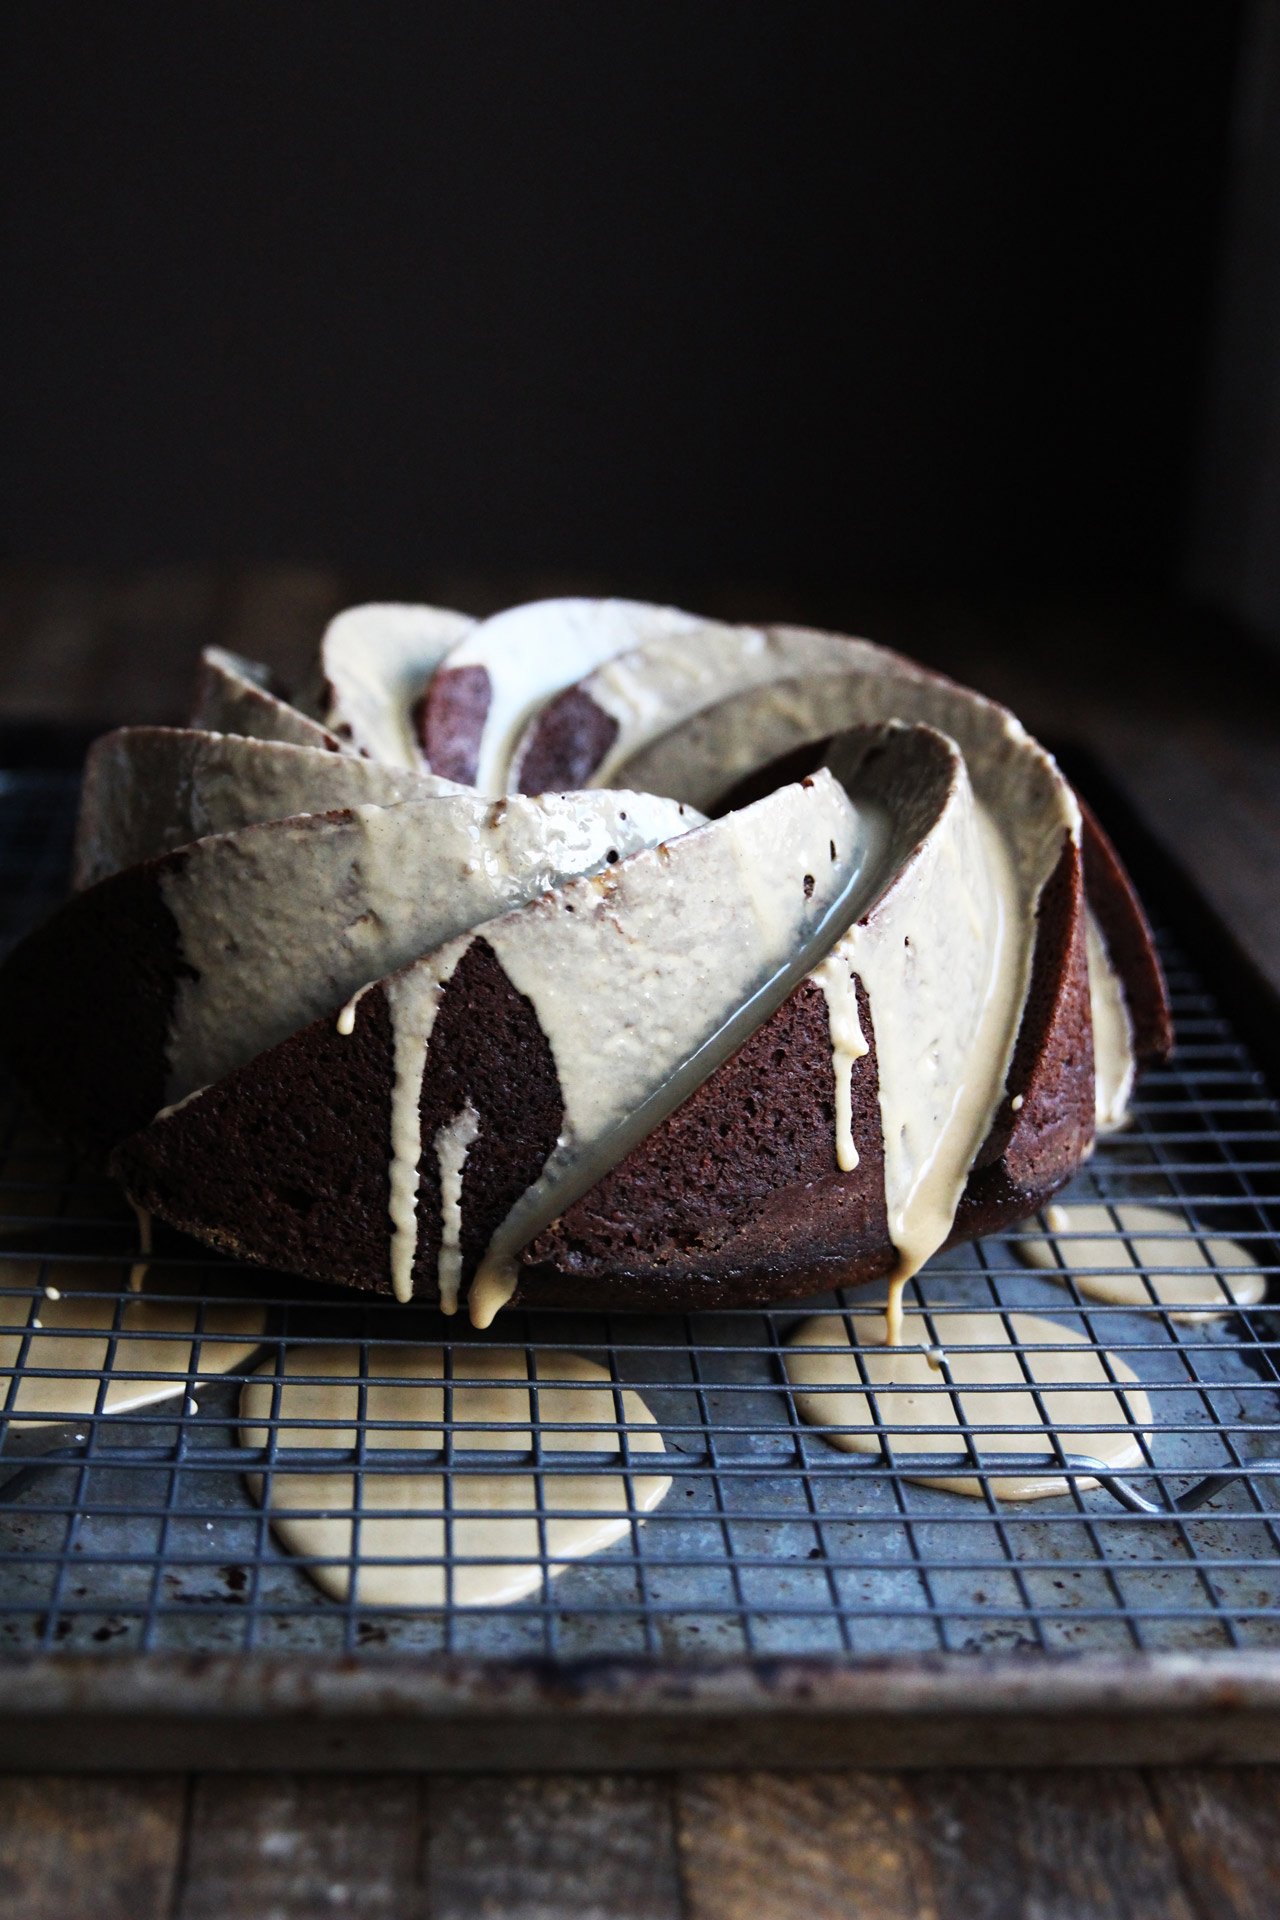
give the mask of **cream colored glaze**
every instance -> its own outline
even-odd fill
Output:
[[[603,1172],[604,1143],[796,950],[852,878],[870,834],[830,775],[805,786],[786,787],[755,806],[587,877],[568,881],[517,911],[486,923],[482,935],[516,990],[529,998],[554,1057],[565,1109],[561,1138],[542,1175],[503,1223],[468,1297],[474,1323],[486,1326],[514,1285],[513,1255],[565,1205],[570,1181]],[[393,1286],[407,1286],[409,1235],[416,1245],[421,1081],[440,992],[468,947],[467,939],[451,942],[386,984],[396,1043],[396,1067],[391,1114]],[[731,914],[740,933],[730,950],[721,952],[720,931]]]
[[[486,1327],[515,1290],[515,1255],[625,1151],[617,1131],[666,1085],[678,1090],[680,1070],[744,1004],[803,951],[827,911],[848,890],[867,855],[866,829],[834,779],[821,773],[807,786],[794,785],[592,880],[576,882],[485,929],[485,936],[515,989],[529,998],[554,1056],[565,1112],[561,1137],[540,1178],[503,1221],[470,1287],[469,1307],[473,1324]]]
[[[1094,915],[1090,912],[1085,916],[1095,1075],[1095,1124],[1100,1135],[1117,1131],[1125,1126],[1136,1072],[1132,1028],[1121,983],[1108,955],[1104,938]]]
[[[461,1276],[462,1190],[467,1156],[479,1133],[481,1118],[469,1099],[457,1115],[436,1131],[434,1142],[441,1190],[441,1239],[438,1257],[437,1283],[441,1309],[447,1316],[456,1313]]]
[[[691,717],[617,765],[655,791],[680,791],[708,803],[759,764],[841,726],[906,716],[930,724],[959,746],[975,800],[953,810],[952,831],[937,834],[864,926],[854,926],[818,976],[830,1008],[840,1121],[846,1116],[849,1078],[861,1039],[852,976],[862,978],[875,1035],[891,1236],[898,1253],[889,1302],[890,1341],[898,1335],[903,1284],[948,1236],[968,1174],[1005,1094],[1021,1096],[1005,1084],[1030,980],[1037,903],[1068,839],[1080,839],[1079,807],[1053,762],[1006,710],[867,643],[795,629],[772,629],[767,658],[774,670],[810,667],[800,678],[767,678]],[[838,1126],[841,1165],[858,1151]],[[834,662],[827,670],[813,670],[816,649]]]
[[[781,625],[768,629],[764,659],[748,647],[737,670],[730,668],[694,710],[670,704],[664,732],[633,751],[616,751],[610,762],[610,783],[635,784],[650,792],[669,792],[702,807],[711,805],[742,777],[786,751],[855,726],[893,721],[928,724],[956,742],[965,759],[976,796],[993,812],[1019,796],[1024,804],[1014,822],[1023,860],[1033,869],[1041,865],[1049,816],[1079,837],[1079,812],[1069,787],[1050,758],[1007,709],[868,641]],[[1060,832],[1052,834],[1054,859],[1060,848]]]
[[[611,786],[614,771],[622,762],[687,715],[714,703],[726,694],[778,678],[777,646],[763,628],[698,622],[696,634],[683,630],[657,634],[610,657],[577,683],[578,689],[617,723],[617,735],[587,782],[593,786]],[[795,649],[784,670],[794,673],[798,662],[818,670],[837,663],[842,643],[819,635],[808,650]],[[529,718],[511,757],[511,783],[516,787],[540,717],[537,710]]]
[[[489,676],[490,700],[479,745],[475,785],[481,792],[497,794],[513,785],[513,755],[530,716],[548,700],[608,658],[651,638],[674,637],[689,645],[707,629],[707,622],[677,609],[624,600],[579,598],[542,601],[508,609],[476,626],[446,657],[441,668],[481,667]]]
[[[210,732],[159,727],[130,727],[105,735],[93,744],[86,761],[74,851],[74,884],[79,890],[109,875],[203,837],[232,832],[261,822],[370,804],[386,806],[463,791],[451,782],[382,765],[354,755]]]
[[[563,1184],[599,1151],[604,1138],[688,1057],[787,958],[849,878],[857,818],[835,782],[827,776],[810,787],[783,787],[779,795],[590,876],[567,880],[518,912],[485,923],[483,935],[517,993],[528,996],[556,1062],[565,1123],[547,1169],[506,1220],[467,1295],[474,1325],[485,1328],[514,1291],[514,1255],[562,1205]],[[422,1078],[441,991],[469,945],[455,940],[387,983],[396,1061],[391,1100],[391,1287],[398,1301],[412,1297],[418,1218]],[[714,956],[716,936],[731,911],[742,930],[729,956]],[[812,899],[803,899],[806,871],[817,877]]]
[[[432,606],[396,603],[374,603],[345,609],[330,622],[320,644],[321,688],[317,696],[317,709],[327,726],[357,752],[388,766],[416,770],[426,767],[415,721],[415,708],[437,666],[477,623],[468,615]]]
[[[853,1135],[851,1085],[854,1064],[869,1052],[869,1044],[861,1027],[856,992],[855,975],[845,937],[814,970],[812,977],[822,990],[827,1003],[835,1090],[835,1148],[838,1167],[844,1172],[856,1170],[860,1157]]]
[[[1138,1308],[1167,1307],[1170,1319],[1184,1324],[1227,1315],[1236,1307],[1253,1306],[1265,1296],[1266,1280],[1253,1256],[1234,1240],[1221,1236],[1197,1236],[1184,1213],[1176,1209],[1121,1201],[1111,1206],[1090,1203],[1047,1206],[1040,1218],[1052,1239],[1038,1235],[1015,1242],[1015,1250],[1027,1265],[1050,1272],[1064,1269],[1084,1295],[1112,1304]]]
[[[690,718],[623,763],[649,792],[677,792],[696,805],[709,805],[747,774],[782,753],[852,727],[889,722],[926,724],[954,742],[963,757],[974,797],[1001,828],[1030,919],[1041,889],[1060,859],[1065,837],[1080,841],[1080,814],[1074,795],[1053,761],[1007,710],[864,641],[841,640],[846,669],[774,682],[729,697]],[[807,646],[817,637],[800,629],[773,629],[774,637],[797,634]]]
[[[615,792],[488,801],[470,793],[413,801],[386,808],[362,806],[334,818],[277,821],[197,842],[176,858],[161,880],[161,895],[178,923],[182,958],[194,972],[178,983],[170,1024],[166,1102],[171,1106],[333,1008],[358,988],[573,875],[604,866],[611,851],[622,856],[686,829],[699,816],[667,800]]]
[[[202,653],[198,693],[191,720],[192,727],[250,738],[283,742],[332,752],[339,750],[339,742],[324,727],[269,690],[269,673],[265,667],[219,648],[207,648]]]
[[[1056,1457],[1026,1379],[1037,1383],[1052,1431],[1066,1454],[1084,1455],[1120,1471],[1143,1463],[1139,1433],[1151,1428],[1152,1408],[1133,1371],[1117,1356],[1106,1356],[1074,1329],[1024,1312],[1007,1316],[1026,1362],[1026,1371],[999,1314],[946,1311],[933,1320],[943,1347],[930,1358],[932,1339],[922,1315],[904,1317],[902,1345],[885,1345],[886,1317],[870,1310],[849,1316],[866,1371],[864,1385],[843,1315],[819,1315],[801,1323],[783,1353],[784,1366],[802,1419],[819,1429],[848,1428],[848,1432],[824,1431],[824,1438],[841,1450],[877,1455],[882,1449],[866,1387],[874,1394],[881,1425],[890,1435],[897,1457],[964,1454],[962,1421],[970,1427],[983,1465],[1004,1454]],[[993,1477],[987,1483],[997,1500],[1029,1500],[1067,1492],[1064,1476],[1047,1471]],[[971,1474],[931,1473],[926,1462],[907,1476],[921,1484],[982,1498],[982,1482]],[[954,1398],[940,1375],[946,1370],[960,1391]],[[1097,1484],[1084,1477],[1073,1482],[1081,1490]],[[1008,1389],[995,1392],[964,1392],[986,1386]],[[1109,1367],[1124,1394],[1110,1384]]]
[[[937,944],[963,1036],[966,986],[963,967],[949,966],[945,944],[926,908],[939,897],[922,878],[934,866],[959,890],[955,913],[943,916],[949,928],[965,920],[989,873],[962,763],[953,747],[929,729],[888,726],[849,736],[832,752],[833,769],[814,778],[827,806],[840,781],[857,800],[856,832],[844,881],[829,902],[821,889],[812,904],[822,912],[801,934],[778,923],[777,901],[786,897],[786,863],[776,869],[773,887],[762,885],[761,862],[747,857],[757,925],[769,925],[785,962],[724,1018],[692,1053],[647,1055],[650,1085],[625,1104],[625,1119],[594,1115],[585,1148],[568,1139],[501,1226],[471,1286],[470,1308],[474,1324],[486,1326],[515,1289],[520,1251],[662,1120],[756,1029],[810,971],[837,1010],[833,1025],[851,1052],[856,1043],[856,1003],[846,950],[842,989],[822,961],[851,926],[862,951],[882,943],[895,955],[906,927],[915,933],[925,957],[920,976],[929,977]],[[949,1092],[954,1111],[941,1113],[945,1145],[977,1106],[983,1071],[998,1073],[999,1059],[992,1068],[981,1062]],[[577,1070],[593,1076],[602,1050],[611,1063],[622,1036],[612,1020],[604,1021]],[[569,1056],[584,1045],[573,997],[549,1011]],[[683,1005],[694,968],[676,965],[660,991],[640,982],[651,1007],[672,996]],[[545,1031],[550,1031],[540,995],[549,966],[545,954],[513,982],[534,1001]],[[824,871],[820,830],[806,856],[790,865],[791,887]],[[675,878],[680,900],[700,900],[686,873],[657,872],[657,919],[663,919],[663,882]],[[975,1020],[982,1019],[986,978],[981,963],[971,964]],[[918,986],[910,998],[915,1015],[937,1021],[937,1010]],[[944,1154],[921,1186],[926,1200],[948,1169]],[[848,1119],[848,1079],[835,1060],[839,1098]],[[947,1051],[930,1027],[919,1044],[924,1053]],[[755,819],[754,808],[720,822],[707,833],[724,832],[734,820]],[[726,906],[713,894],[712,927],[722,924]],[[833,834],[826,853],[845,856],[842,838]],[[683,843],[686,859],[698,836]]]
[[[962,780],[942,822],[870,914],[847,931],[817,974],[829,1006],[837,1090],[837,1149],[841,1165],[856,1164],[856,1147],[842,1136],[849,1112],[849,1080],[853,1061],[866,1046],[858,1019],[855,983],[862,981],[874,1024],[889,1233],[898,1257],[891,1277],[888,1314],[890,1344],[898,1341],[903,1287],[948,1236],[975,1156],[990,1130],[1003,1095],[1025,999],[1031,961],[1030,931],[1021,924],[1016,883],[1003,838]]]
[[[358,1558],[352,1563],[356,1481],[352,1472],[273,1472],[268,1499],[273,1529],[287,1550],[337,1562],[305,1569],[324,1593],[344,1601],[355,1587],[359,1603],[424,1608],[510,1604],[541,1588],[543,1577],[537,1481],[529,1470],[505,1469],[482,1475],[402,1471],[363,1474]],[[455,1450],[523,1451],[533,1446],[531,1401],[525,1355],[477,1344],[453,1349],[452,1377],[477,1381],[452,1390]],[[442,1447],[445,1412],[442,1351],[387,1345],[369,1350],[367,1375],[389,1383],[367,1386],[366,1420],[398,1424],[366,1428],[366,1448],[434,1451]],[[281,1448],[354,1448],[358,1434],[360,1357],[356,1347],[312,1347],[285,1352],[278,1410],[280,1421],[316,1421],[316,1426],[281,1429]],[[605,1369],[576,1355],[538,1354],[536,1412],[546,1453],[621,1453],[615,1390]],[[557,1464],[543,1470],[543,1506],[576,1512],[543,1521],[549,1576],[631,1534],[627,1481],[619,1474],[561,1472]],[[243,1388],[239,1439],[248,1448],[267,1446],[277,1379],[273,1363]],[[633,1390],[620,1395],[629,1452],[662,1456],[664,1445],[647,1407]],[[654,1510],[670,1488],[669,1476],[659,1472],[631,1475],[632,1507],[641,1514]],[[452,1511],[452,1551],[455,1559],[495,1562],[456,1566],[450,1595],[445,1566],[445,1501]],[[554,1423],[585,1424],[614,1431],[552,1432]],[[263,1475],[248,1474],[255,1499],[263,1499]]]
[[[187,1272],[151,1273],[142,1291],[129,1291],[119,1266],[55,1263],[38,1310],[39,1329],[22,1357],[26,1301],[0,1301],[0,1314],[14,1330],[0,1332],[0,1393],[7,1391],[8,1375],[22,1362],[22,1374],[13,1405],[14,1416],[31,1425],[79,1420],[95,1412],[105,1372],[102,1411],[124,1414],[186,1393],[200,1303],[166,1296],[207,1292],[208,1278]],[[220,1374],[239,1367],[259,1346],[265,1324],[265,1310],[250,1300],[206,1298],[198,1359],[200,1376]],[[4,1286],[29,1287],[30,1262],[0,1261]],[[113,1358],[109,1342],[118,1330]]]
[[[617,722],[618,733],[590,779],[590,785],[610,786],[619,767],[683,720],[733,695],[802,673],[845,672],[862,657],[854,650],[866,644],[823,633],[781,635],[759,627],[706,625],[692,646],[684,636],[658,636],[608,661],[578,683],[583,693]],[[517,770],[537,719],[535,715],[513,759]]]

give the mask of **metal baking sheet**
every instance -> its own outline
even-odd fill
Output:
[[[1018,1263],[1007,1234],[933,1260],[915,1288],[945,1350],[948,1311],[1045,1312],[1135,1369],[1157,1414],[1139,1465],[1104,1485],[1038,1503],[973,1500],[918,1485],[904,1440],[868,1460],[838,1452],[800,1420],[779,1361],[790,1328],[814,1306],[841,1313],[866,1301],[854,1290],[794,1308],[679,1316],[511,1314],[494,1331],[530,1364],[557,1348],[585,1355],[643,1394],[665,1437],[673,1488],[643,1522],[628,1491],[626,1538],[512,1606],[407,1611],[327,1598],[278,1544],[244,1481],[245,1468],[307,1467],[282,1421],[260,1458],[237,1447],[233,1420],[240,1375],[211,1376],[199,1342],[174,1402],[135,1416],[96,1411],[51,1437],[10,1416],[52,1259],[128,1265],[136,1253],[133,1218],[108,1183],[43,1131],[9,1088],[0,1107],[0,1323],[21,1339],[0,1418],[0,1740],[51,1740],[69,1765],[87,1750],[67,1730],[95,1725],[99,1764],[128,1764],[130,1724],[211,1763],[209,1741],[233,1728],[228,1753],[265,1765],[300,1716],[344,1725],[346,1762],[382,1685],[412,1764],[467,1764],[469,1725],[477,1764],[531,1764],[566,1713],[582,1731],[583,1764],[593,1764],[587,1729],[603,1717],[615,1764],[650,1764],[655,1739],[725,1757],[724,1718],[754,1728],[756,1762],[782,1758],[806,1717],[845,1727],[821,1752],[866,1761],[896,1745],[866,1743],[885,1715],[913,1723],[921,1760],[995,1716],[1008,1759],[1038,1713],[1078,1742],[1069,1757],[1116,1757],[1106,1703],[1136,1686],[1127,1724],[1168,1756],[1170,1715],[1198,1751],[1264,1752],[1280,1673],[1280,1373],[1273,1306],[1191,1324],[1105,1305]],[[1177,1206],[1201,1235],[1230,1235],[1275,1279],[1280,1190],[1280,1110],[1216,997],[1167,933],[1160,935],[1180,1032],[1175,1063],[1143,1081],[1132,1129],[1104,1146],[1065,1197]],[[218,1280],[269,1302],[266,1356],[311,1339],[357,1342],[366,1379],[371,1343],[397,1339],[445,1346],[453,1381],[465,1380],[474,1339],[441,1317],[218,1264]],[[27,773],[0,780],[0,922],[12,937],[62,890],[75,783]],[[544,1426],[508,1464],[537,1472],[544,1521],[567,1471],[634,1475],[620,1394],[599,1454],[567,1456]],[[444,1565],[449,1573],[470,1472],[445,1419]],[[211,1257],[177,1238],[157,1243],[167,1270],[199,1303],[209,1284]],[[506,1744],[480,1735],[503,1702],[524,1733]],[[113,1364],[127,1370],[130,1333],[118,1319]],[[968,1472],[992,1476],[969,1436]],[[368,1758],[382,1764],[390,1749],[370,1736]]]

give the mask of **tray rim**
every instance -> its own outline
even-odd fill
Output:
[[[573,1663],[368,1655],[324,1661],[266,1655],[83,1654],[11,1656],[0,1667],[0,1769],[78,1771],[264,1770],[470,1772],[791,1768],[1187,1764],[1280,1762],[1280,1650],[1170,1653],[989,1655],[937,1654],[657,1664],[641,1659]]]

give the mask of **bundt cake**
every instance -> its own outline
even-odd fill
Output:
[[[434,607],[359,606],[330,623],[311,684],[291,700],[261,667],[215,649],[205,654],[191,728],[126,727],[95,743],[86,766],[71,899],[6,961],[0,1005],[3,1050],[43,1107],[105,1156],[135,1203],[229,1254],[342,1284],[468,1310],[481,1327],[507,1302],[663,1308],[769,1301],[885,1276],[901,1282],[939,1247],[1027,1215],[1079,1167],[1098,1129],[1122,1124],[1135,1069],[1170,1049],[1168,1001],[1141,910],[1114,851],[1048,756],[1005,709],[870,642],[797,628],[725,626],[662,607],[583,599],[537,602],[479,622]]]

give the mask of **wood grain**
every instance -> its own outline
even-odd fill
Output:
[[[1194,1891],[1198,1912],[1214,1920],[1273,1920],[1280,1908],[1280,1769],[1241,1767],[1227,1770],[1187,1769],[1148,1772],[1149,1789],[1168,1845],[1187,1886]]]
[[[1272,1920],[1280,1905],[1280,1769],[859,1773],[495,1777],[307,1775],[94,1778],[0,1777],[0,1920],[316,1920],[327,1912],[365,1920],[562,1920],[941,1920]]]
[[[1077,1771],[1029,1773],[1017,1777],[991,1772],[948,1776],[935,1782],[926,1774],[911,1782],[918,1809],[926,1815],[920,1837],[926,1845],[940,1914],[968,1914],[996,1920],[1005,1913],[1035,1914],[1038,1920],[1190,1920],[1196,1920],[1141,1774],[1128,1769],[1087,1774]],[[966,1859],[958,1876],[954,1852],[940,1844],[947,1819],[966,1834]],[[931,1784],[944,1811],[941,1822],[929,1803]]]
[[[1002,1920],[1005,1914],[1035,1914],[1039,1920],[1122,1920],[1149,1915],[1158,1920],[1194,1920],[1199,1910],[1190,1903],[1141,1774],[1120,1769],[1100,1772],[1058,1771],[1012,1775],[990,1771],[912,1775],[913,1828],[925,1863],[922,1873],[940,1920],[963,1914],[970,1920]]]
[[[581,1777],[563,1776],[510,1776],[436,1780],[432,1782],[428,1866],[431,1920],[565,1920],[680,1920],[681,1910],[669,1786],[662,1780],[624,1776]]]
[[[126,1778],[33,1776],[29,1778],[0,1775],[0,1920],[169,1920],[181,1859],[185,1809],[183,1780],[177,1776]]]
[[[195,1781],[174,1920],[315,1920],[328,1912],[360,1920],[425,1920],[426,1910],[422,1874],[423,1790],[412,1776],[243,1775],[204,1775]]]
[[[1200,1920],[1200,1916],[1275,1913],[1280,1852],[1274,1836],[1242,1846],[1245,1885],[1270,1887],[1270,1905],[1229,1904],[1214,1875],[1212,1844],[1198,1858],[1175,1846],[1143,1774],[1130,1770],[1003,1773],[979,1770],[904,1774],[690,1775],[678,1788],[678,1831],[688,1920],[983,1920],[1025,1915],[1043,1920]],[[1216,1776],[1227,1807],[1233,1805],[1227,1776]]]
[[[874,1920],[911,1920],[932,1910],[923,1904],[909,1790],[902,1776],[869,1773],[792,1775],[758,1774],[687,1774],[678,1782],[677,1829],[688,1920]]]

